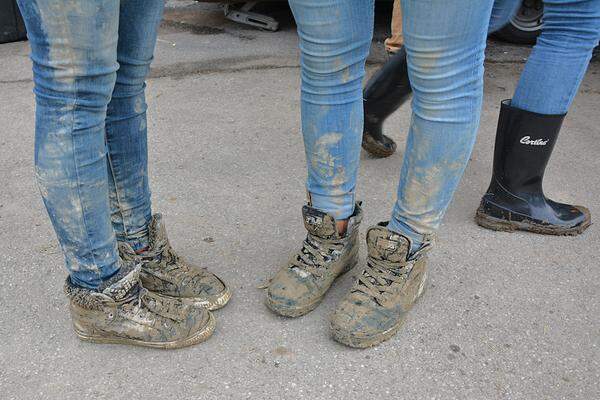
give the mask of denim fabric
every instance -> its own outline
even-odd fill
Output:
[[[543,29],[526,64],[511,102],[512,106],[532,112],[543,114],[565,114],[569,108],[587,69],[592,53],[600,38],[600,0],[546,0],[544,4]]]
[[[162,16],[163,0],[110,0],[98,1],[76,0],[18,0],[25,21],[31,46],[36,102],[35,162],[37,180],[44,202],[62,248],[72,281],[80,286],[95,288],[118,270],[117,236],[130,241],[137,248],[147,246],[147,225],[151,217],[150,194],[147,175],[146,106],[144,98],[144,81],[152,58],[158,25]]]
[[[397,196],[388,228],[410,237],[416,245],[437,230],[462,176],[472,150],[478,128],[483,92],[483,65],[486,42],[493,5],[493,1],[465,0],[449,2],[442,0],[421,1],[415,0],[404,0],[402,4],[404,13],[404,33],[410,79],[414,94],[412,104],[413,111],[398,189]],[[509,9],[508,2],[498,2],[497,7]]]
[[[494,2],[478,0],[402,0],[404,38],[411,83],[413,87],[412,116],[397,195],[389,228],[410,237],[417,247],[437,230],[467,164],[476,137],[482,100],[484,51]],[[302,124],[308,168],[307,188],[313,206],[334,215],[338,219],[347,218],[353,212],[354,196],[361,141],[363,117],[361,83],[372,34],[373,0],[290,0],[300,38],[302,78]],[[499,26],[514,12],[517,0],[500,0],[495,5],[494,26]]]
[[[360,156],[363,118],[362,83],[365,72],[365,61],[370,49],[373,28],[374,0],[289,0],[295,18],[300,39],[301,59],[301,104],[302,126],[308,169],[307,189],[310,195],[312,204],[323,211],[332,213],[336,219],[345,219],[353,213],[355,189]]]
[[[522,4],[523,0],[496,0],[494,2],[488,28],[488,33],[492,33],[500,29],[510,22],[510,20],[517,12]]]

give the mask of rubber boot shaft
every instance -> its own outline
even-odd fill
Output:
[[[545,170],[555,145],[565,115],[544,115],[523,110],[510,106],[510,100],[502,101],[496,137],[492,179],[477,214],[477,222],[484,226],[494,229],[513,230],[518,229],[550,234],[578,234],[590,224],[589,211],[583,207],[558,203],[546,198],[543,191],[543,179]],[[485,226],[496,219],[500,226]]]
[[[395,151],[396,145],[393,140],[383,134],[382,129],[384,121],[408,99],[412,91],[410,84],[405,50],[403,46],[380,70],[376,72],[366,85],[364,92],[364,124],[363,147],[373,155],[381,157],[389,156]]]

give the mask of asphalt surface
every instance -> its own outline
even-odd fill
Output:
[[[328,317],[351,284],[351,276],[340,279],[317,310],[300,319],[281,319],[266,309],[260,285],[279,268],[298,247],[304,233],[300,213],[304,198],[304,156],[299,126],[299,75],[295,35],[287,10],[281,10],[282,30],[277,33],[255,31],[224,20],[215,6],[196,6],[191,2],[173,1],[161,31],[155,66],[148,83],[150,164],[154,209],[164,214],[173,244],[182,255],[219,273],[234,289],[234,297],[226,308],[216,313],[218,328],[209,342],[187,349],[171,351],[81,343],[72,333],[62,286],[65,275],[62,256],[33,179],[33,95],[27,42],[0,46],[0,399],[376,399],[599,399],[600,395],[600,232],[596,224],[580,237],[547,237],[521,233],[494,233],[478,227],[473,221],[474,212],[490,178],[493,141],[500,100],[510,97],[529,49],[491,43],[486,71],[485,102],[479,136],[472,158],[440,233],[438,245],[430,256],[430,279],[426,292],[395,339],[367,351],[346,348],[329,339]],[[588,205],[594,217],[600,215],[600,62],[592,64],[565,124],[545,179],[545,192],[558,200]],[[365,227],[388,217],[394,198],[402,156],[402,151],[381,161],[362,155],[358,196],[365,201]],[[385,130],[403,147],[411,108],[405,105],[388,123]],[[369,69],[372,73],[383,56],[380,40],[387,24],[382,16]]]

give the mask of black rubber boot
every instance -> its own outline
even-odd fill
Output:
[[[382,126],[385,119],[401,106],[408,98],[412,91],[409,80],[405,50],[403,46],[390,59],[368,82],[364,90],[364,126],[362,147],[374,157],[388,157],[396,151],[396,143],[382,132]]]
[[[492,181],[476,213],[476,223],[489,229],[505,231],[521,230],[544,234],[561,235],[576,235],[582,233],[591,223],[590,212],[584,207],[558,203],[546,198],[542,188],[543,175],[554,146],[565,115],[544,115],[526,111],[510,106],[510,99],[502,102],[496,137]]]

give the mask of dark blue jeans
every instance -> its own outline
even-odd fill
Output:
[[[45,204],[66,259],[66,265],[74,282],[85,287],[94,288],[118,270],[120,263],[117,248],[117,238],[128,241],[136,248],[146,247],[151,210],[147,168],[147,135],[145,91],[145,79],[152,61],[158,26],[162,16],[163,0],[18,0],[27,27],[33,64],[36,104],[35,161],[37,181]]]

